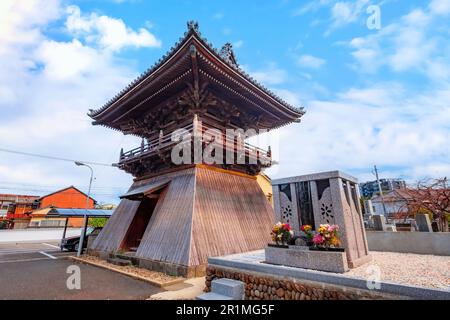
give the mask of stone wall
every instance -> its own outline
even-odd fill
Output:
[[[386,294],[382,294],[365,290],[340,286],[285,277],[270,276],[255,272],[248,273],[238,269],[212,266],[208,266],[206,270],[205,292],[211,292],[211,281],[220,278],[225,278],[237,280],[244,282],[245,286],[245,299],[248,300],[353,300],[376,299],[398,299],[402,297]]]
[[[450,256],[450,232],[393,232],[371,231],[367,231],[367,236],[369,248],[372,251],[382,251],[406,253],[425,254]]]

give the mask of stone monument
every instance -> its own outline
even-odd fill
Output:
[[[384,215],[373,215],[372,218],[373,218],[374,226],[374,230],[379,231],[385,231],[387,230],[386,223],[386,219]]]
[[[310,224],[316,229],[322,224],[339,224],[342,244],[345,248],[349,267],[353,268],[365,263],[370,260],[366,236],[361,211],[359,190],[356,178],[339,171],[333,171],[286,178],[272,181],[274,203],[276,215],[276,220],[289,223],[298,234],[301,225]]]
[[[429,216],[428,214],[416,214],[416,215],[415,219],[417,224],[418,230],[420,232],[433,232]]]

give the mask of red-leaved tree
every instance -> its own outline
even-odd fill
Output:
[[[433,219],[437,221],[439,230],[443,232],[449,232],[450,202],[450,189],[447,185],[447,178],[443,178],[441,179],[423,180],[418,182],[415,188],[410,188],[403,190],[402,197],[407,208],[405,213],[409,216],[413,216],[418,213],[432,213]]]

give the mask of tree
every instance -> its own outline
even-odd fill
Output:
[[[95,227],[99,227],[103,228],[105,225],[108,219],[106,218],[89,218],[89,223],[88,221],[89,226]]]
[[[403,197],[405,201],[408,210],[407,211],[409,215],[414,215],[418,213],[427,213],[432,214],[433,219],[437,221],[439,230],[442,232],[449,232],[450,204],[450,188],[447,187],[447,178],[438,179],[424,180],[418,182],[415,189],[405,189]]]

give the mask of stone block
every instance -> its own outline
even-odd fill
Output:
[[[339,273],[343,273],[349,270],[345,252],[325,251],[312,251],[302,247],[291,246],[287,249],[272,247],[265,247],[265,262],[270,264],[281,265],[300,268]]]
[[[386,219],[384,215],[373,215],[372,218],[373,218],[374,226],[374,230],[379,231],[386,231]]]
[[[244,297],[244,283],[240,281],[230,279],[223,278],[219,279],[213,280],[211,284],[212,292],[222,295],[230,297],[234,300],[242,300]]]

